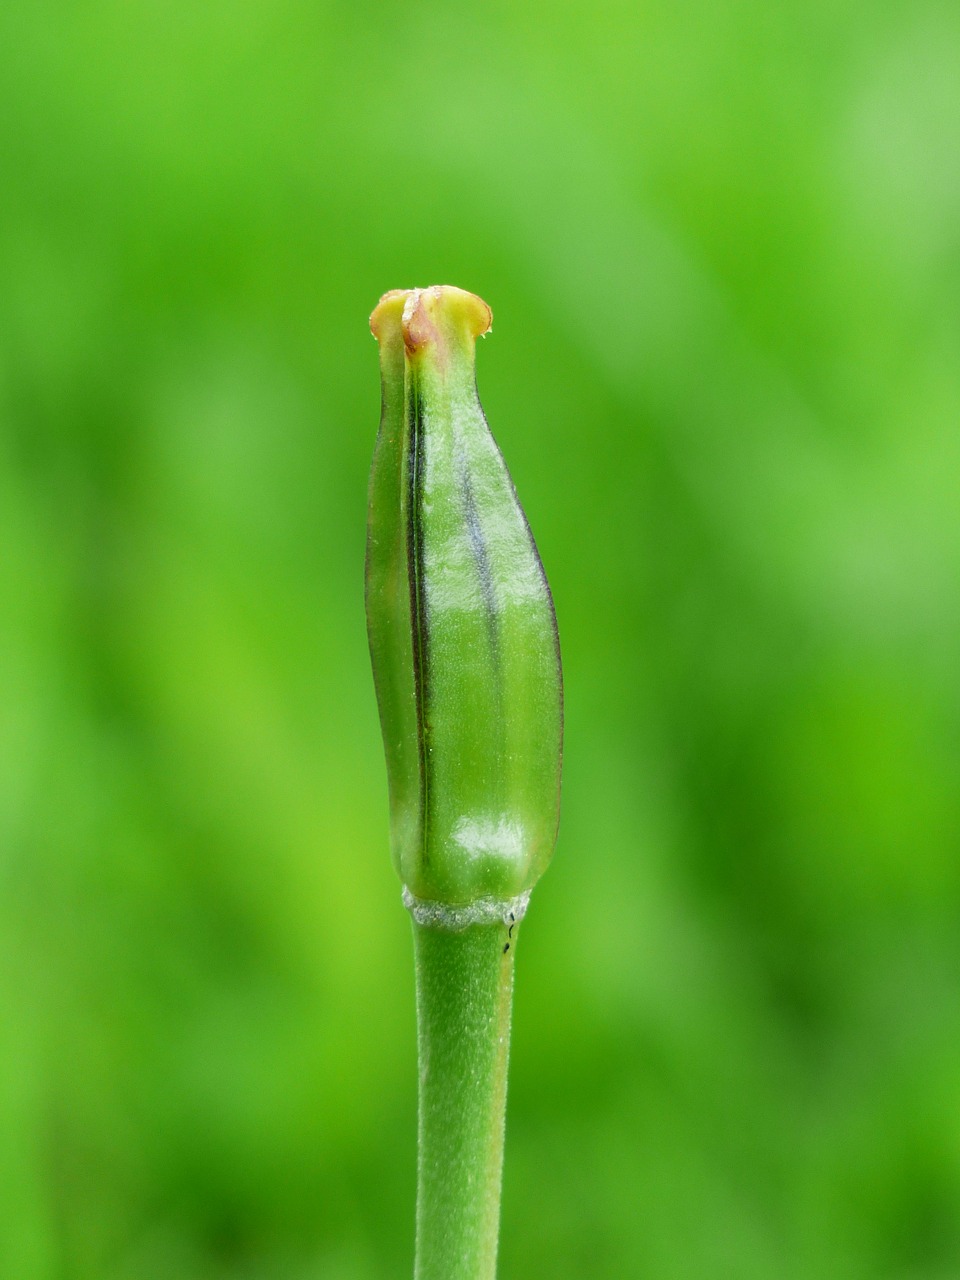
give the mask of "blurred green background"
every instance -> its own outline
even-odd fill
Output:
[[[956,1280],[960,1267],[960,17],[956,3],[727,0],[458,4],[225,0],[13,1],[0,9],[0,1268],[4,1280],[365,1280],[411,1273],[415,1165],[415,1045],[410,931],[388,855],[386,790],[361,604],[365,487],[379,410],[377,359],[366,316],[384,289],[450,281],[489,300],[496,322],[478,357],[481,394],[536,533],[556,597],[568,684],[564,813],[556,862],[537,892],[520,943],[501,1256],[502,1279]]]

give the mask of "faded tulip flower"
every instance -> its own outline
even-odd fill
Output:
[[[490,329],[491,310],[480,298],[450,286],[386,293],[370,319],[380,345],[382,414],[370,485],[366,586],[369,636],[388,770],[394,860],[403,883],[414,900],[459,907],[483,901],[505,902],[529,891],[551,859],[558,823],[562,715],[559,647],[552,599],[532,535],[499,451],[488,429],[475,386],[475,341]]]

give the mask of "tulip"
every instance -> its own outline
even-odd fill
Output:
[[[515,941],[531,890],[552,857],[558,824],[562,723],[562,682],[554,606],[537,550],[505,464],[487,426],[474,383],[476,339],[490,330],[491,310],[480,298],[455,287],[387,292],[370,317],[380,350],[382,413],[370,481],[366,575],[368,633],[387,765],[392,853],[414,924],[420,1058],[419,1161],[416,1276],[421,1280],[492,1280],[496,1265],[507,1061]]]

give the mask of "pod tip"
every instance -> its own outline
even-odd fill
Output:
[[[385,336],[387,329],[399,323],[406,349],[411,355],[423,347],[438,340],[441,329],[452,330],[476,340],[491,330],[493,313],[487,303],[474,294],[451,285],[437,285],[432,287],[389,291],[382,296],[370,317],[370,328],[378,340]]]

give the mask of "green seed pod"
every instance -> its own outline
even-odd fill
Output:
[[[475,386],[475,339],[490,330],[491,309],[477,296],[449,286],[385,293],[370,319],[381,350],[382,414],[370,481],[366,575],[368,631],[387,763],[393,857],[414,912],[461,908],[460,919],[479,918],[528,893],[552,857],[558,821],[562,726],[562,679],[554,608],[540,558],[505,464],[486,424]]]

